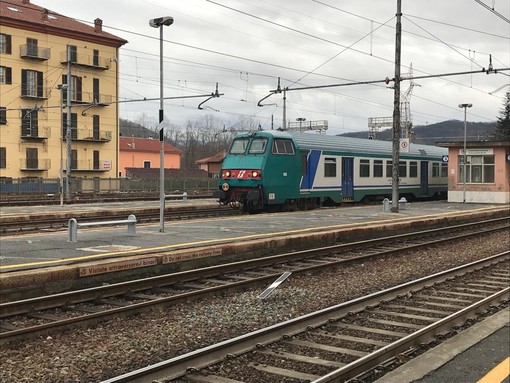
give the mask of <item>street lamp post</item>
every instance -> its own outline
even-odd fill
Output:
[[[473,104],[467,103],[463,103],[465,104],[458,104],[459,108],[464,108],[464,126],[463,159],[463,203],[467,202],[466,201],[466,176],[467,178],[466,170],[467,156],[466,154],[467,150],[466,146],[467,136],[467,121],[466,123],[467,108],[471,108]]]
[[[163,103],[164,99],[163,92],[163,26],[169,26],[173,24],[174,20],[171,16],[166,16],[149,20],[149,26],[160,29],[160,100],[159,123],[162,124],[164,117],[164,112]],[[160,146],[160,224],[159,231],[164,233],[164,214],[165,202],[164,179],[164,129],[162,125],[159,132]]]

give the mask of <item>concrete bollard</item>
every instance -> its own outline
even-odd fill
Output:
[[[404,210],[406,209],[406,205],[407,201],[405,197],[401,197],[399,201],[399,209]]]
[[[71,218],[68,222],[68,232],[69,242],[77,242],[77,221],[75,218]]]
[[[383,211],[390,211],[390,207],[391,201],[387,198],[386,197],[383,201]]]

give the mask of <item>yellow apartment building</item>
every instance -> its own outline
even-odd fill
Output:
[[[119,48],[128,41],[102,31],[102,20],[96,19],[93,27],[34,4],[27,0],[1,0],[0,5],[0,182],[6,182],[13,177],[29,181],[34,178],[54,178],[66,177],[68,150],[70,146],[70,162],[71,178],[117,178],[119,174],[118,154],[119,118],[118,96],[119,88]],[[67,126],[70,122],[70,140],[66,140]],[[70,74],[70,83],[68,87],[68,74]]]

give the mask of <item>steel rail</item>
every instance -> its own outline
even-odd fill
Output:
[[[316,253],[312,250],[273,256],[262,259],[238,262],[201,269],[125,282],[47,296],[0,304],[0,320],[17,315],[28,315],[34,312],[65,306],[70,307],[75,304],[84,303],[96,300],[100,302],[104,299],[162,286],[193,281],[202,278],[207,278],[228,273],[238,273],[255,268],[259,268],[310,257],[313,255],[326,256],[331,253],[332,249],[341,249],[356,248],[367,243],[374,244],[386,243],[389,237],[379,239],[334,246],[318,249]],[[281,272],[270,271],[261,276],[252,276],[248,279],[231,282],[226,284],[178,294],[173,296],[160,298],[86,314],[72,318],[58,319],[51,322],[34,326],[8,330],[0,333],[0,345],[11,341],[24,339],[30,336],[46,334],[51,330],[67,328],[79,325],[84,326],[94,324],[110,318],[137,313],[203,296],[269,281],[280,275]],[[301,265],[293,269],[293,273],[299,273],[345,263],[359,262],[414,248],[447,241],[453,239],[451,237],[424,243],[406,244],[405,248],[384,249],[376,253],[367,254],[348,259],[331,260],[327,263],[315,263],[311,265]],[[408,239],[417,233],[399,235],[394,237]],[[437,235],[438,229],[424,231],[430,235]],[[452,237],[457,239],[472,235],[473,233]],[[487,233],[486,229],[479,233]],[[461,225],[454,228],[465,226],[471,225]]]
[[[494,265],[509,258],[510,250],[487,258],[399,285],[394,287],[330,307],[309,314],[258,330],[152,365],[106,380],[100,383],[114,383],[160,381],[175,379],[184,376],[187,372],[207,367],[223,359],[253,350],[256,345],[264,345],[272,343],[286,336],[291,336],[299,333],[308,328],[315,328],[340,319],[350,313],[363,311],[368,307],[378,306],[383,301],[390,301],[398,297],[448,280],[454,277],[459,276]],[[333,382],[343,382],[346,378],[351,378],[370,366],[376,365],[394,355],[394,351],[403,350],[410,344],[414,344],[421,339],[428,339],[442,329],[455,326],[466,316],[476,312],[495,301],[508,299],[510,288],[505,288],[491,297],[449,316],[438,322],[437,326],[432,325],[418,331],[417,335],[407,337],[382,348],[330,374],[326,381],[324,377],[314,381],[318,383]]]
[[[134,292],[177,283],[182,283],[229,273],[233,273],[295,261],[316,257],[326,256],[336,253],[362,248],[369,246],[388,245],[388,242],[407,241],[415,240],[426,235],[434,237],[446,231],[468,229],[476,226],[507,221],[507,218],[498,218],[479,222],[452,226],[445,228],[433,229],[348,243],[286,253],[242,261],[228,263],[202,268],[105,285],[90,288],[9,302],[0,303],[0,319],[33,311],[43,310],[62,306],[62,302],[68,305],[110,297],[130,292]],[[363,261],[378,256],[391,254],[396,251],[404,251],[415,248],[463,238],[467,236],[486,233],[490,231],[486,229],[478,232],[463,234],[457,236],[438,239],[426,242],[408,243],[403,247],[385,249],[376,253],[363,255],[356,257],[329,262],[328,266],[355,261]],[[304,272],[323,267],[324,263],[299,268]],[[279,273],[268,273],[268,277],[255,278],[254,281],[264,281]],[[501,230],[500,226],[491,230]]]

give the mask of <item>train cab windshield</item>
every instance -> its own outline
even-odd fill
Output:
[[[248,148],[248,154],[262,154],[266,151],[268,139],[264,137],[262,138],[253,138],[250,143],[250,138],[240,138],[234,140],[230,149],[229,154],[244,154]]]

